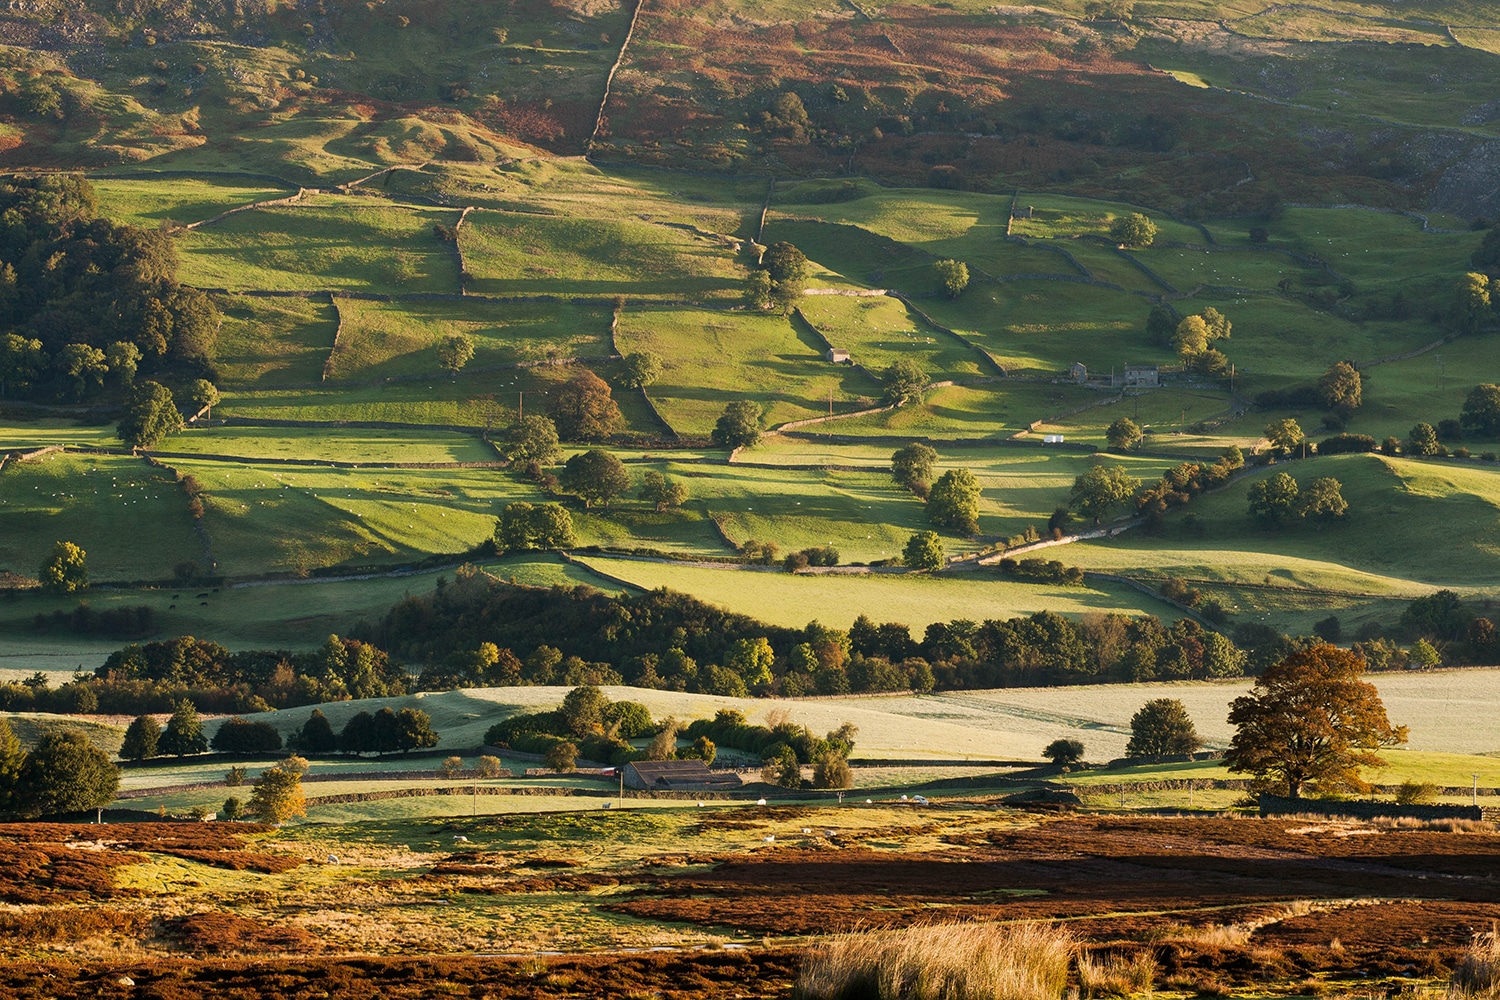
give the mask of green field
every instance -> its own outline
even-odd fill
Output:
[[[1490,588],[1500,521],[1500,472],[1478,466],[1363,456],[1338,456],[1304,464],[1295,462],[1239,481],[1232,487],[1192,503],[1197,529],[1183,528],[1181,514],[1174,515],[1167,535],[1158,540],[1130,534],[1107,543],[1087,542],[1070,548],[1070,559],[1086,567],[1119,568],[1144,565],[1147,551],[1157,571],[1213,580],[1277,583],[1292,586],[1320,586],[1378,594],[1414,594],[1442,585],[1478,592]],[[1305,522],[1268,532],[1255,526],[1246,512],[1246,494],[1256,478],[1287,470],[1302,486],[1319,476],[1339,478],[1350,506],[1344,522],[1320,532]],[[1391,525],[1399,525],[1400,536],[1392,538]]]
[[[1168,620],[1178,617],[1171,607],[1120,585],[1069,587],[1008,582],[982,573],[965,573],[939,577],[892,576],[881,574],[788,575],[783,573],[702,568],[586,556],[582,563],[642,588],[669,587],[772,624],[799,628],[815,617],[842,629],[861,613],[879,621],[899,621],[919,631],[932,622],[964,618],[977,620],[1027,615],[1043,610],[1072,615],[1111,611],[1133,614],[1149,613]]]
[[[432,231],[435,224],[453,225],[457,213],[364,198],[308,197],[294,206],[268,208],[237,214],[211,226],[191,231],[179,238],[182,280],[199,286],[237,291],[256,290],[287,291],[328,290],[391,292],[458,292],[458,267],[450,246],[439,241]]]
[[[168,471],[152,468],[139,459],[96,455],[52,454],[31,461],[8,464],[0,474],[0,508],[6,529],[0,533],[0,567],[33,577],[58,540],[73,541],[85,550],[91,575],[98,580],[169,579],[177,562],[202,558],[202,547],[194,533],[186,498]]]

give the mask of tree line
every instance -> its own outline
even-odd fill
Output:
[[[1285,656],[1321,642],[1349,641],[1373,671],[1500,662],[1500,634],[1492,620],[1451,590],[1413,599],[1394,624],[1367,623],[1350,637],[1333,614],[1315,624],[1312,636],[1288,636],[1260,623],[1240,622],[1223,634],[1186,617],[1170,625],[1154,617],[1095,612],[1073,620],[1048,611],[1004,620],[935,622],[916,638],[907,625],[859,616],[847,631],[813,621],[801,629],[772,626],[668,590],[616,597],[587,587],[519,588],[469,570],[425,595],[397,603],[363,640],[333,636],[317,651],[231,651],[192,637],[125,646],[94,671],[53,689],[44,675],[0,685],[0,710],[139,715],[173,713],[184,700],[213,713],[251,713],[318,703],[479,686],[620,684],[730,696],[797,696],[1255,676]],[[1167,579],[1162,592],[1215,618],[1220,610],[1181,580]],[[427,664],[414,682],[401,661]]]

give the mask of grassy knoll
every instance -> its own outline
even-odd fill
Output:
[[[900,621],[919,631],[931,622],[959,618],[1002,618],[1048,610],[1066,614],[1116,610],[1127,613],[1149,612],[1165,618],[1176,617],[1169,606],[1153,601],[1126,587],[1063,587],[1014,583],[979,574],[955,574],[952,578],[903,575],[796,575],[699,568],[587,556],[583,563],[644,588],[667,586],[774,624],[798,628],[819,615],[836,627],[845,627],[861,612],[879,621]]]
[[[1198,529],[1182,528],[1182,512],[1174,515],[1165,540],[1129,534],[1107,543],[1086,543],[1068,554],[1082,566],[1145,564],[1202,578],[1320,586],[1372,592],[1410,592],[1432,586],[1487,587],[1494,578],[1496,545],[1500,530],[1500,473],[1480,466],[1362,456],[1340,456],[1288,464],[1243,479],[1227,489],[1193,502]],[[1271,532],[1256,527],[1246,512],[1246,495],[1254,480],[1285,470],[1304,485],[1323,475],[1339,478],[1350,507],[1343,523],[1319,532],[1310,524],[1296,523]]]
[[[165,222],[188,224],[202,221],[230,209],[257,202],[287,197],[297,192],[244,178],[206,175],[201,177],[162,179],[130,179],[99,178],[93,181],[99,201],[100,213],[110,218],[146,228],[154,228]]]
[[[179,239],[182,281],[201,286],[243,290],[311,290],[330,289],[400,293],[426,292],[457,293],[459,271],[451,247],[434,236],[434,224],[452,225],[457,219],[454,211],[397,205],[373,198],[313,196],[293,207],[276,207],[238,214],[212,226],[185,233]]]
[[[470,215],[459,235],[470,277],[466,287],[470,292],[493,295],[554,294],[583,297],[624,295],[698,299],[737,296],[744,271],[726,244],[675,228],[636,221],[486,211]]]
[[[826,236],[858,227],[852,235],[874,252],[881,242],[861,235],[865,232],[912,249],[926,259],[957,258],[990,275],[1061,272],[1069,269],[1059,256],[1005,240],[1006,223],[1010,208],[1010,196],[916,189],[885,190],[866,183],[858,186],[863,195],[857,199],[820,204],[812,200],[831,188],[842,190],[843,182],[811,181],[786,190],[779,189],[768,225],[778,232],[806,232],[813,237],[811,248],[803,247],[810,256],[837,270],[854,263],[856,276],[888,267],[890,262],[874,257],[861,261],[856,252],[827,245]],[[908,290],[907,279],[925,284],[932,280],[919,273],[918,257],[912,256],[909,273],[889,271],[894,285]],[[832,232],[818,233],[810,220],[833,223]]]
[[[325,364],[333,347],[339,318],[336,308],[329,302],[303,298],[254,298],[242,296],[221,296],[218,301],[223,318],[214,357],[225,389],[249,389],[253,387],[316,383],[321,380]]]
[[[823,359],[821,345],[782,316],[724,312],[673,307],[630,306],[622,313],[615,340],[623,354],[649,349],[663,358],[666,371],[646,390],[665,419],[680,433],[706,436],[729,402],[748,398],[765,406],[770,425],[827,414],[829,392],[833,394],[835,412],[871,405],[881,388],[856,368],[832,365]]]
[[[6,530],[0,533],[0,567],[33,576],[59,539],[72,541],[84,548],[91,577],[96,581],[171,578],[172,567],[184,560],[202,558],[202,547],[195,536],[185,497],[168,472],[150,467],[138,458],[92,455],[52,454],[35,460],[8,464],[0,476],[0,507]]]
[[[612,353],[608,340],[610,313],[605,307],[584,307],[562,304],[460,302],[456,301],[391,303],[344,299],[337,304],[343,321],[339,342],[327,366],[330,380],[363,380],[417,375],[444,377],[435,349],[448,337],[461,334],[470,336],[474,344],[473,368],[582,356],[600,358]]]

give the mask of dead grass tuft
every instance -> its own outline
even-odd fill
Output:
[[[1121,996],[1151,993],[1157,972],[1157,965],[1154,955],[1147,950],[1128,955],[1112,952],[1097,956],[1082,952],[1078,955],[1077,963],[1079,982],[1085,997],[1102,996]]]
[[[939,1000],[992,1000],[1058,1000],[1066,983],[1073,940],[1066,931],[1053,925],[1025,924],[954,924],[912,928],[891,932],[860,932],[836,936],[810,953],[804,963],[793,995],[802,1000]]]
[[[1476,936],[1474,942],[1454,967],[1448,995],[1455,1000],[1489,1000],[1500,996],[1500,925],[1493,925],[1490,931]]]

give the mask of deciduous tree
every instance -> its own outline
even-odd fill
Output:
[[[571,515],[565,508],[555,503],[532,504],[527,502],[515,502],[507,505],[499,518],[494,536],[497,547],[505,552],[569,548],[576,544]]]
[[[900,485],[921,496],[927,494],[938,452],[926,445],[919,442],[904,446],[892,454],[891,467],[893,479]]]
[[[1193,754],[1202,747],[1202,742],[1183,703],[1177,699],[1162,698],[1149,701],[1133,715],[1130,725],[1132,734],[1126,749],[1126,757],[1133,757]]]
[[[606,504],[628,492],[631,487],[631,479],[622,462],[613,454],[597,449],[591,449],[568,459],[559,478],[562,489],[583,499],[585,505]]]
[[[1157,234],[1157,228],[1150,218],[1140,213],[1132,213],[1116,218],[1109,230],[1110,237],[1119,245],[1132,248],[1139,248],[1151,245]]]
[[[949,528],[961,534],[971,536],[979,532],[978,515],[981,490],[977,479],[971,471],[966,469],[952,469],[940,476],[930,489],[926,507],[928,518],[932,523]]]
[[[1248,493],[1248,511],[1263,527],[1272,528],[1297,515],[1300,491],[1295,479],[1285,472],[1278,472],[1253,484]]]
[[[149,449],[155,448],[165,437],[182,430],[184,424],[171,393],[166,387],[154,381],[147,381],[135,386],[126,405],[125,415],[117,426],[117,435],[128,447]]]
[[[43,590],[55,594],[70,594],[87,588],[90,582],[86,562],[86,551],[71,541],[56,541],[48,559],[39,569],[38,576]]]
[[[761,405],[749,400],[736,400],[726,405],[724,412],[718,419],[711,434],[711,440],[716,446],[733,448],[750,447],[758,442],[762,431],[763,411]]]
[[[628,388],[640,389],[655,382],[663,370],[663,363],[659,355],[649,351],[643,351],[624,355],[619,383]]]
[[[1056,766],[1073,766],[1083,761],[1086,746],[1080,741],[1072,739],[1060,738],[1049,743],[1042,751],[1042,756]]]
[[[179,701],[159,741],[158,748],[163,755],[181,756],[204,753],[208,750],[208,742],[203,730],[199,715],[191,700],[184,699]]]
[[[900,406],[915,402],[920,403],[928,380],[928,375],[916,362],[904,358],[895,362],[884,370],[881,377],[884,388],[884,400],[888,405]]]
[[[451,373],[455,375],[471,361],[475,353],[475,345],[472,337],[466,333],[458,333],[447,337],[439,343],[436,350],[439,363]]]
[[[136,717],[127,728],[119,754],[123,760],[141,760],[156,756],[162,730],[160,725],[154,717],[148,714]]]
[[[679,481],[671,478],[656,470],[646,470],[641,476],[638,497],[642,500],[653,505],[657,511],[664,511],[682,506],[687,498],[687,488]]]
[[[1461,426],[1465,433],[1483,437],[1500,437],[1500,385],[1487,383],[1476,386],[1468,395],[1462,407],[1460,418]]]
[[[1105,514],[1130,500],[1140,488],[1142,481],[1129,475],[1119,466],[1094,465],[1086,472],[1076,478],[1070,494],[1070,504],[1098,523]]]
[[[1338,479],[1330,477],[1320,477],[1312,481],[1307,490],[1302,492],[1298,507],[1300,515],[1315,522],[1320,529],[1342,518],[1348,510],[1348,504],[1341,492],[1341,484]]]
[[[532,414],[523,417],[508,430],[505,445],[506,457],[513,463],[525,464],[534,463],[540,466],[554,465],[560,458],[561,453],[558,430],[552,419],[542,415]]]
[[[248,813],[271,825],[280,826],[290,819],[306,816],[306,802],[301,782],[303,770],[295,766],[286,766],[284,762],[262,772],[254,785],[247,808]]]
[[[951,298],[958,298],[968,286],[970,277],[968,268],[964,262],[952,259],[942,259],[935,262],[933,266],[938,279],[947,295]]]
[[[615,434],[624,424],[623,418],[607,383],[589,370],[581,370],[571,379],[552,390],[551,414],[558,434],[566,440],[589,442],[601,440]]]
[[[1264,435],[1272,447],[1278,454],[1285,455],[1295,452],[1305,441],[1305,436],[1297,421],[1293,418],[1289,417],[1265,425]]]
[[[1120,417],[1107,428],[1106,435],[1109,447],[1121,450],[1129,450],[1139,446],[1143,438],[1143,433],[1140,427],[1130,417]]]
[[[941,539],[934,531],[922,531],[912,535],[903,549],[903,562],[910,568],[929,571],[941,569],[944,563],[944,554]]]
[[[1319,645],[1295,653],[1268,668],[1256,681],[1251,693],[1233,700],[1228,720],[1237,729],[1225,758],[1231,771],[1251,774],[1292,798],[1299,798],[1309,782],[1326,791],[1368,790],[1359,768],[1384,766],[1376,751],[1406,742],[1407,728],[1391,726],[1376,687],[1360,679],[1366,666],[1360,656],[1330,645]]]
[[[118,791],[119,771],[106,754],[92,745],[86,736],[74,729],[45,734],[26,758],[19,780],[20,813],[26,816],[62,814],[101,807],[112,801]]]
[[[1430,423],[1420,422],[1411,429],[1404,449],[1407,454],[1425,457],[1429,457],[1442,454],[1445,450],[1439,441],[1435,428]]]
[[[1330,367],[1319,379],[1317,389],[1324,406],[1333,409],[1353,410],[1359,407],[1362,401],[1362,375],[1351,363],[1341,361]]]

